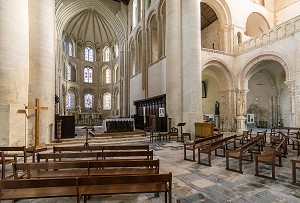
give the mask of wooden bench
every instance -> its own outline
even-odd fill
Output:
[[[78,161],[74,162],[68,161],[70,162],[51,162],[29,163],[14,163],[13,166],[13,170],[14,178],[17,179],[25,178],[29,179],[36,178],[51,178],[56,177],[54,178],[63,177],[73,177],[88,176],[89,174],[89,162]]]
[[[242,160],[253,161],[253,152],[252,148],[256,145],[263,139],[261,136],[258,136],[246,144],[242,145],[239,149],[233,150],[227,150],[226,153],[226,170],[234,171],[235,172],[243,173],[242,168]],[[233,169],[229,167],[229,158],[232,158],[239,159],[239,170]],[[244,159],[243,160],[243,155],[248,151],[250,152],[251,158],[250,160]]]
[[[94,195],[107,195],[122,194],[145,193],[156,193],[165,192],[165,203],[172,203],[172,174],[171,172],[168,174],[154,174],[132,175],[105,176],[84,177],[78,179],[78,184],[80,193],[79,196],[84,196],[84,202],[87,202],[87,196]]]
[[[82,161],[70,162],[52,162],[30,163],[13,163],[13,169],[14,177],[15,179],[26,178],[42,178],[65,177],[78,177],[85,176],[104,175],[137,174],[159,174],[159,160],[119,160],[113,159],[111,160],[103,160],[87,162]]]
[[[31,179],[9,180],[1,180],[0,185],[0,200],[12,200],[29,199],[42,198],[65,197],[78,197],[78,188],[77,186],[78,182],[76,178],[53,178],[51,179]],[[79,198],[77,198],[77,203],[81,202]]]
[[[144,150],[148,151],[150,150],[150,146],[148,145],[102,145],[92,146],[88,145],[90,146],[54,146],[53,149],[53,153],[71,152],[92,151],[115,151],[136,150]]]
[[[65,197],[77,197],[77,203],[80,203],[81,196],[84,196],[84,202],[88,201],[87,200],[86,196],[95,195],[131,194],[136,193],[154,193],[165,192],[165,201],[166,203],[168,198],[170,203],[172,202],[172,173],[167,174],[154,174],[132,175],[102,176],[71,178],[62,178],[40,179],[29,179],[7,180],[1,180],[0,185],[0,200],[12,200],[27,199],[42,198]]]
[[[17,161],[17,154],[5,154],[5,153],[0,151],[0,154],[1,158],[0,162],[2,166],[2,175],[1,179],[4,179],[12,177],[12,175],[10,175],[6,177],[6,165],[13,164],[11,163],[16,163]]]
[[[138,159],[153,160],[153,150],[149,150],[151,151],[108,151],[98,152],[98,158],[105,159],[109,158],[118,159],[122,158],[123,159]]]
[[[101,151],[103,150],[103,146],[53,146],[53,153],[71,152],[85,152],[83,151],[87,152],[96,151]]]
[[[225,156],[225,149],[227,142],[228,142],[233,139],[233,141],[236,137],[236,135],[231,135],[233,136],[226,137],[219,140],[213,142],[209,142],[208,144],[203,146],[199,148],[198,149],[198,162],[199,164],[211,166],[211,152],[214,151],[215,151],[215,156],[218,156],[217,151],[217,149],[222,149],[223,151],[223,156]],[[200,154],[203,153],[204,153],[208,155],[208,161],[207,163],[201,162],[201,159]]]
[[[192,143],[185,143],[183,144],[184,148],[184,160],[187,160],[196,161],[195,158],[195,153],[196,149],[203,146],[216,139],[222,138],[223,135],[221,133],[220,135],[216,135],[203,138],[194,140]],[[193,155],[193,157],[192,159],[188,159],[187,156],[187,150],[188,150],[192,151]]]
[[[281,157],[282,155],[281,150],[283,149],[287,142],[287,138],[284,138],[281,142],[276,148],[269,151],[265,151],[260,154],[255,156],[255,167],[256,171],[255,176],[263,177],[265,178],[269,178],[275,180],[275,164],[276,158],[278,155],[279,159],[279,165],[277,166],[282,166],[281,163]],[[259,174],[258,165],[258,163],[263,163],[267,165],[271,165],[272,167],[272,177],[267,176]]]
[[[140,174],[159,174],[159,160],[118,160],[112,159],[114,160],[103,160],[99,161],[89,162],[88,174],[91,176],[100,175],[111,175]]]
[[[297,176],[296,171],[297,169],[300,170],[300,157],[297,158],[299,159],[293,159],[291,160],[292,164],[292,184],[295,185],[300,186],[300,182],[297,182]]]
[[[77,159],[78,161],[82,161],[84,160],[89,161],[94,160],[98,160],[98,152],[77,152],[79,153],[73,152],[75,153],[38,153],[37,156],[37,162],[41,162],[43,161],[48,162],[49,160],[54,161],[73,161]]]
[[[48,153],[38,154],[37,157],[38,162],[44,161],[48,162],[49,160],[56,161],[73,161],[77,160],[80,161],[84,160],[88,161],[104,159],[110,158],[110,159],[114,158],[131,159],[138,159],[153,160],[153,150],[149,150],[151,151],[115,151],[95,152],[85,152],[75,153],[77,152],[69,153]]]

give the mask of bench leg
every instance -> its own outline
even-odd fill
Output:
[[[255,176],[259,176],[258,165],[258,159],[259,158],[255,157],[255,167],[256,173],[255,171]]]
[[[165,203],[167,203],[167,192],[165,192]]]
[[[240,156],[239,161],[239,172],[242,174],[243,173],[242,168],[242,156]]]
[[[229,156],[226,156],[226,170],[230,169],[229,168]]]
[[[296,163],[294,162],[292,162],[292,184],[295,185],[296,183]]]
[[[193,149],[193,161],[195,161],[195,149]]]
[[[272,166],[272,179],[275,180],[276,179],[275,176],[275,163],[273,163]]]

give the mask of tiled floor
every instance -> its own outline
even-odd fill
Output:
[[[107,138],[94,138],[89,141],[92,146],[94,143],[101,144],[116,143],[123,144],[149,144],[154,151],[155,159],[160,159],[160,173],[172,172],[173,176],[173,185],[172,198],[174,203],[179,200],[183,203],[191,203],[202,202],[215,203],[219,202],[246,203],[271,203],[275,202],[300,203],[300,187],[291,185],[291,163],[290,159],[296,157],[296,151],[292,150],[290,145],[288,151],[289,153],[287,158],[283,158],[283,167],[276,167],[276,181],[266,179],[254,176],[255,171],[254,162],[243,161],[243,174],[225,170],[225,158],[212,156],[212,167],[204,166],[192,161],[187,161],[183,159],[183,146],[182,142],[170,141],[155,142],[153,143],[149,142],[149,138],[145,136],[133,136],[121,139],[117,137]],[[164,195],[161,194],[160,197],[156,197],[152,194],[141,194],[137,195],[132,195],[96,196],[92,196],[88,202],[119,203],[153,203],[164,202]],[[76,198],[56,198],[54,199],[45,199],[27,200],[17,201],[21,203],[26,202],[38,203],[37,202],[49,203],[56,202],[56,203],[65,202],[69,203],[76,202]],[[80,132],[75,140],[78,140],[77,144],[84,143],[84,139],[81,139]],[[266,166],[260,166],[261,170],[271,172],[270,167]],[[238,167],[238,161],[233,159],[231,167]],[[298,178],[300,181],[300,171],[298,171]],[[69,144],[68,141],[62,144]]]

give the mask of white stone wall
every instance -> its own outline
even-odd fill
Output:
[[[298,0],[290,0],[288,1],[275,1],[279,3],[279,2],[286,3],[283,7],[283,5],[279,7],[278,11],[276,13],[276,24],[278,25],[298,16],[299,16],[300,1]]]
[[[130,115],[136,114],[135,113],[135,106],[133,104],[134,101],[143,99],[145,98],[144,93],[144,91],[142,89],[142,74],[138,74],[133,77],[131,77],[130,82],[130,90],[129,97],[130,97],[129,101],[130,111]]]
[[[218,20],[217,20],[208,27],[201,31],[201,43],[203,48],[206,48],[220,50],[220,36],[221,38],[220,29],[220,24]]]
[[[148,97],[152,97],[163,94],[166,94],[166,59],[164,58],[151,66],[151,67],[148,68]]]

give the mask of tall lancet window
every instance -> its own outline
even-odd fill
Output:
[[[71,39],[70,38],[69,45],[69,56],[73,56],[74,58],[75,54],[75,44],[73,40]]]
[[[85,94],[84,97],[84,104],[85,108],[89,109],[93,108],[93,95],[91,94]]]
[[[108,93],[104,93],[103,98],[103,110],[111,110],[111,94],[107,92]]]
[[[66,109],[71,109],[71,96],[69,92],[67,92],[66,99]]]
[[[84,70],[84,82],[87,83],[93,83],[93,69],[90,67],[85,67]]]
[[[110,52],[109,47],[106,46],[103,51],[103,61],[106,62],[110,60]]]
[[[105,77],[106,83],[111,83],[111,69],[110,68],[106,68],[105,73],[106,79]]]
[[[90,61],[93,62],[94,60],[93,54],[94,54],[93,48],[90,46],[86,46],[85,49],[85,59],[86,61]]]
[[[71,65],[69,62],[67,65],[67,80],[70,81],[71,79]]]

